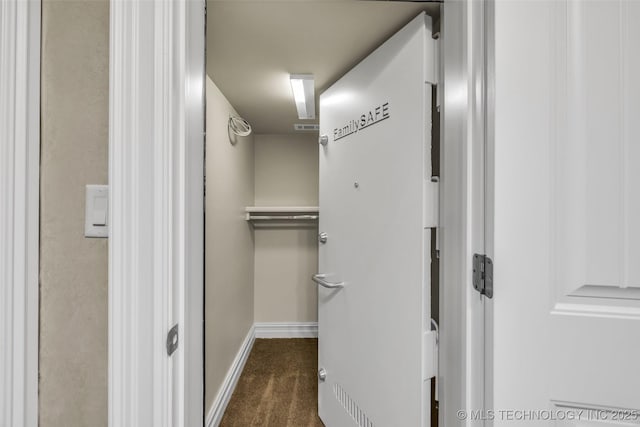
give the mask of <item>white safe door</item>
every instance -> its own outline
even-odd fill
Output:
[[[560,1],[547,2],[496,2],[496,62],[495,101],[494,192],[493,232],[489,233],[494,264],[494,299],[489,301],[492,342],[488,347],[493,369],[488,371],[490,407],[497,411],[530,410],[551,410],[555,420],[508,419],[525,413],[496,413],[495,425],[539,425],[596,427],[640,424],[640,79],[640,1]]]
[[[430,380],[425,380],[423,334],[430,329],[430,230],[425,227],[424,195],[431,177],[431,85],[434,81],[434,43],[431,37],[431,18],[421,14],[327,90],[320,98],[320,135],[328,135],[328,143],[320,148],[320,212],[319,233],[326,233],[326,243],[319,243],[319,272],[328,285],[342,282],[344,287],[331,289],[319,285],[319,369],[327,375],[319,384],[319,415],[327,427],[366,426],[425,426],[429,418],[430,402]]]

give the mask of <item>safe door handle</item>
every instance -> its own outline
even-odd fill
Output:
[[[325,280],[326,276],[325,274],[315,274],[312,276],[312,280],[317,284],[326,288],[333,289],[339,288],[343,288],[344,286],[344,282],[335,283],[329,282]]]

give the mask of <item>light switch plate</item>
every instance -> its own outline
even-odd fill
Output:
[[[108,185],[87,185],[86,190],[85,230],[85,237],[97,237],[104,238],[108,237]]]

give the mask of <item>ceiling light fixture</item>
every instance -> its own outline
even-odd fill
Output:
[[[315,106],[314,83],[314,78],[312,74],[290,74],[290,81],[299,119],[315,119]]]

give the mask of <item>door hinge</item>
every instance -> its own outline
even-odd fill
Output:
[[[178,333],[178,324],[175,324],[169,331],[167,335],[166,342],[166,347],[168,356],[172,355],[178,347],[179,338]]]
[[[474,254],[473,259],[473,287],[482,295],[484,295],[489,298],[493,298],[493,262],[487,255]]]

